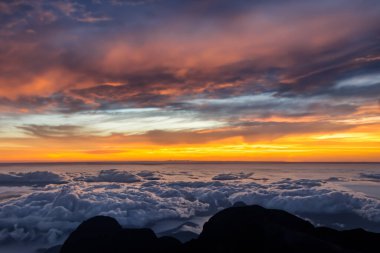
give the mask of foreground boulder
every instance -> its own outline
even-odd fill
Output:
[[[182,244],[177,239],[170,237],[164,237],[158,238],[151,229],[123,229],[113,218],[101,216],[95,217],[84,222],[71,234],[62,247],[61,253],[100,253],[111,252],[115,253],[122,252],[208,252],[218,252],[222,253],[233,252],[258,252],[327,253],[355,253],[378,253],[380,242],[380,234],[368,232],[360,229],[344,231],[339,231],[328,228],[316,228],[310,223],[298,217],[284,211],[264,208],[256,205],[250,206],[239,205],[234,207],[228,208],[216,214],[205,224],[202,232],[198,238]]]

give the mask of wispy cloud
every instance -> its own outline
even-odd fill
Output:
[[[44,125],[37,125],[31,124],[33,125],[25,125],[17,127],[23,130],[28,134],[39,137],[50,138],[75,137],[78,133],[78,131],[82,129],[81,128],[80,126],[68,125],[60,125],[56,126]]]

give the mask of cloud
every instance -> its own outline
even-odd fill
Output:
[[[324,124],[315,124],[311,122],[256,122],[237,122],[235,126],[228,128],[213,129],[213,131],[208,130],[204,131],[167,131],[157,130],[149,131],[145,134],[134,136],[136,137],[145,138],[154,143],[164,145],[170,145],[182,143],[196,144],[197,143],[205,143],[235,137],[243,137],[245,141],[253,142],[261,140],[273,140],[290,135],[296,135],[310,133],[323,133],[349,129],[354,127],[350,125],[326,123]]]
[[[146,4],[152,3],[158,1],[156,0],[111,0],[111,4],[120,6],[124,4],[134,6]]]
[[[73,125],[37,125],[32,124],[28,125],[25,125],[17,127],[23,130],[28,134],[33,136],[45,138],[57,138],[70,137],[74,137],[78,135],[82,130],[82,127]]]
[[[5,113],[16,113],[25,114],[46,112],[55,113],[72,113],[80,111],[84,111],[97,108],[98,106],[93,103],[88,103],[82,99],[60,93],[56,93],[47,97],[41,96],[20,96],[15,99],[10,99],[6,97],[0,97],[0,110]]]
[[[150,171],[140,171],[137,173],[133,173],[125,171],[113,169],[107,170],[101,170],[98,174],[94,175],[89,175],[85,173],[82,175],[73,179],[75,181],[80,181],[92,183],[93,182],[107,182],[128,183],[135,183],[145,181],[143,180],[153,181],[162,179],[162,176],[158,172]]]
[[[335,86],[337,89],[347,87],[366,87],[380,84],[380,74],[373,74],[371,75],[357,76],[344,80],[339,81]]]
[[[328,182],[339,182],[344,181],[347,179],[340,177],[330,177],[325,180]]]
[[[78,181],[93,182],[112,182],[129,183],[133,183],[141,181],[141,179],[137,176],[128,172],[124,171],[120,171],[113,169],[109,170],[101,170],[98,175],[92,176],[84,176],[76,178],[74,179]]]
[[[148,145],[202,144],[236,137],[245,143],[260,140],[271,141],[285,136],[308,133],[354,131],[370,116],[374,122],[374,107],[378,108],[378,97],[380,86],[375,83],[380,65],[379,34],[379,16],[380,4],[374,1],[304,1],[298,0],[284,1],[113,1],[20,1],[1,1],[0,35],[0,114],[9,116],[5,122],[7,138],[24,137],[24,146],[30,146],[31,136],[62,140],[66,138],[66,154],[77,150],[83,157],[93,158],[102,149],[98,143],[94,153],[87,152],[80,137],[97,136],[99,141],[117,139],[105,146],[111,150],[127,150],[118,140]],[[62,144],[53,143],[60,148],[53,153],[33,159],[51,159],[63,151]],[[57,119],[52,127],[38,126],[51,116]],[[59,125],[83,126],[83,129],[59,129]],[[367,124],[366,134],[374,136],[376,129]],[[132,117],[123,110],[142,110]],[[11,139],[11,146],[21,145],[22,140]],[[148,120],[143,109],[154,109]],[[97,133],[87,133],[89,127]],[[90,125],[93,119],[98,123]],[[112,157],[121,156],[114,153]]]
[[[290,178],[286,178],[288,179],[281,180],[277,182],[273,183],[273,186],[274,184],[276,188],[281,189],[293,190],[294,189],[301,189],[306,187],[309,188],[321,186],[323,185],[323,181],[319,180],[305,179],[293,180]]]
[[[62,242],[70,232],[84,220],[95,215],[106,215],[114,217],[124,226],[133,227],[149,226],[170,220],[180,223],[191,220],[197,224],[196,229],[201,230],[202,224],[196,223],[196,217],[207,217],[221,209],[230,206],[239,201],[243,201],[249,204],[258,204],[270,208],[283,209],[301,216],[313,219],[319,224],[334,226],[330,221],[337,215],[349,213],[351,218],[343,219],[342,223],[348,228],[355,227],[360,219],[362,227],[372,230],[379,227],[380,219],[380,204],[379,200],[367,197],[363,194],[352,191],[345,191],[321,179],[285,179],[260,183],[244,180],[251,174],[237,172],[221,175],[210,173],[202,177],[210,180],[198,181],[191,179],[192,173],[188,173],[188,181],[177,180],[175,174],[172,180],[151,180],[166,177],[162,173],[155,171],[138,171],[132,172],[117,170],[104,170],[97,173],[83,173],[79,176],[74,173],[66,174],[68,182],[61,185],[51,184],[43,188],[36,188],[30,193],[0,202],[0,240],[2,244],[16,242],[42,243],[51,245]],[[36,172],[33,177],[25,175],[17,175],[13,177],[37,178],[41,181],[61,182],[56,174],[52,175]],[[235,180],[213,180],[213,178],[226,179],[234,176]]]
[[[369,179],[377,181],[380,181],[380,174],[378,173],[360,173],[360,177],[362,178]]]
[[[122,101],[121,107],[130,99],[143,103],[146,92],[152,97],[160,95],[161,105],[177,100],[182,100],[181,95],[196,96],[200,93],[209,96],[223,96],[248,93],[254,90],[299,92],[310,91],[320,92],[344,75],[354,70],[366,72],[375,62],[364,63],[354,60],[378,54],[375,38],[373,44],[368,43],[377,29],[379,4],[358,3],[349,0],[343,9],[326,1],[319,3],[304,3],[300,1],[289,1],[288,6],[260,1],[215,1],[205,4],[193,2],[180,4],[169,1],[160,1],[154,4],[126,5],[113,6],[104,1],[100,4],[53,1],[37,1],[33,4],[24,1],[16,8],[26,8],[27,18],[34,17],[33,12],[53,13],[57,20],[41,29],[36,20],[27,20],[24,29],[14,31],[15,37],[1,45],[6,53],[0,60],[7,69],[3,74],[5,83],[25,88],[12,95],[12,89],[2,88],[7,96],[32,95],[36,90],[48,97],[51,93],[64,91],[68,95],[72,89],[94,100],[97,96],[109,103]],[[73,23],[72,20],[87,22],[104,21],[110,18],[116,19],[98,23],[90,30],[87,23],[81,24]],[[31,35],[23,34],[26,29],[37,31],[40,36],[31,40]],[[107,86],[107,82],[124,83],[124,87],[114,88]],[[349,18],[353,21],[350,29],[345,29],[343,24]],[[9,11],[15,19],[20,17],[15,9]],[[4,11],[14,8],[12,4],[4,4]],[[102,90],[109,94],[114,96],[101,96]],[[359,15],[356,10],[360,10],[368,15]],[[34,60],[38,56],[41,60],[37,65]],[[157,15],[142,15],[149,11]],[[206,34],[209,40],[203,39]]]
[[[156,172],[148,171],[140,171],[140,172],[135,175],[137,175],[141,177],[146,180],[158,180],[162,179],[162,175],[161,177],[160,173]]]
[[[215,99],[197,99],[183,102],[173,107],[185,110],[192,110],[197,112],[204,117],[211,117],[225,119],[229,117],[236,120],[236,115],[243,117],[247,117],[265,119],[275,116],[293,119],[309,116],[320,117],[333,117],[351,114],[357,111],[360,105],[339,101],[332,101],[324,96],[310,97],[306,98],[301,96],[299,97],[285,97],[272,92],[268,92],[258,94]]]
[[[52,172],[42,171],[34,171],[36,172],[16,173],[0,173],[0,185],[19,186],[42,186],[50,184],[62,184],[67,183],[67,182],[64,177],[58,174]]]
[[[170,121],[178,124],[173,126],[173,130],[157,130],[143,129],[144,126],[139,127],[138,123],[134,126],[121,128],[123,121],[110,124],[109,122],[102,123],[98,118],[98,129],[91,129],[91,125],[86,126],[72,125],[42,125],[26,124],[17,127],[25,133],[25,134],[36,137],[55,140],[76,141],[80,139],[91,139],[92,141],[103,142],[111,140],[115,143],[151,143],[155,145],[197,144],[210,143],[234,137],[241,137],[248,142],[255,142],[265,140],[275,140],[286,136],[315,133],[326,133],[352,129],[357,126],[343,123],[339,124],[332,123],[316,124],[313,122],[259,122],[253,121],[224,123],[224,128],[222,122],[212,121],[187,122],[180,118],[178,120],[173,117]],[[99,149],[86,151],[86,153],[91,154],[121,153],[126,152],[121,149],[112,149],[108,150]],[[103,125],[106,127],[114,127],[113,132],[104,134]],[[147,117],[144,121],[147,122]]]
[[[81,4],[76,2],[54,2],[53,0],[52,6],[56,7],[59,10],[68,17],[69,17],[77,21],[88,23],[93,23],[107,21],[111,20],[111,17],[110,17],[103,15],[97,15],[94,13],[88,10],[87,6],[85,4]]]
[[[213,177],[212,176],[212,180],[224,181],[227,180],[234,180],[245,179],[249,178],[254,174],[252,173],[245,173],[241,172],[243,173],[227,173],[219,174]]]

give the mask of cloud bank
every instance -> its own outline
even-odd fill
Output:
[[[378,173],[361,173],[360,176],[362,178],[373,180],[378,181],[380,181],[380,174]]]
[[[64,177],[58,174],[52,172],[42,171],[38,171],[34,172],[30,172],[22,173],[23,172],[15,173],[0,173],[0,185],[6,185],[13,186],[11,185],[24,186],[42,186],[50,184],[62,184],[67,183],[67,182]]]
[[[114,170],[104,170],[94,174],[83,173],[79,176],[72,173],[63,177],[69,181],[64,184],[51,184],[55,183],[62,183],[62,175],[39,172],[12,175],[11,181],[3,175],[3,182],[15,182],[18,177],[31,178],[39,176],[38,182],[52,183],[42,188],[37,188],[30,193],[0,202],[0,242],[5,245],[15,243],[40,243],[52,245],[61,242],[83,220],[96,215],[106,215],[114,217],[124,226],[131,227],[151,226],[169,220],[182,224],[197,217],[206,217],[223,208],[230,206],[239,201],[243,201],[248,204],[257,204],[270,208],[283,209],[309,219],[317,224],[348,228],[358,226],[354,221],[360,220],[364,228],[375,230],[380,223],[380,201],[366,196],[358,192],[343,190],[324,180],[314,179],[294,179],[288,178],[270,182],[263,182],[250,177],[251,173],[225,173],[217,175],[209,175],[209,180],[201,182],[194,179],[188,181],[168,180],[165,173],[146,171],[129,172]],[[350,218],[341,220],[339,226],[330,220],[337,215],[342,217],[351,214]],[[200,230],[202,223],[196,224],[192,231]],[[161,227],[160,232],[166,231]],[[191,173],[186,176],[192,177]]]
[[[135,175],[125,171],[119,171],[112,169],[110,170],[101,170],[98,175],[92,176],[84,176],[76,178],[73,180],[88,182],[111,182],[128,183],[132,183],[141,181],[139,177]]]

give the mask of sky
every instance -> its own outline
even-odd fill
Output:
[[[91,0],[84,1],[42,0],[0,0],[0,162],[56,161],[151,161],[171,160],[260,161],[380,161],[380,0],[322,0],[316,1],[294,0],[193,0]]]

